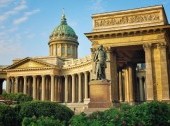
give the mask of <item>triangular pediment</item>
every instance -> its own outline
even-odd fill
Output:
[[[55,66],[48,63],[38,60],[30,58],[26,58],[24,59],[19,61],[7,67],[7,69],[22,69],[37,68],[44,68],[49,67],[53,67]]]
[[[46,65],[39,63],[38,63],[34,61],[29,61],[27,62],[26,62],[20,65],[15,67],[16,68],[20,69],[21,68],[35,68],[48,67]]]

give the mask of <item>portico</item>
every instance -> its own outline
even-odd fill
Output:
[[[163,101],[170,100],[169,83],[169,75],[168,71],[169,65],[169,57],[168,59],[169,51],[169,40],[168,38],[170,26],[169,26],[162,6],[156,6],[154,7],[146,8],[142,8],[134,10],[130,10],[110,13],[96,14],[92,16],[94,24],[92,32],[85,34],[89,39],[92,43],[92,53],[96,49],[98,45],[103,45],[108,53],[107,73],[106,75],[109,80],[111,80],[112,86],[112,97],[113,101],[122,101],[123,98],[127,102],[132,102],[137,101],[137,94],[140,90],[140,100],[143,101],[143,93],[145,93],[146,101],[158,100]],[[138,63],[146,63],[146,69],[145,88],[145,92],[142,91],[143,88],[141,79],[139,79],[140,86],[136,84],[137,80],[136,67]],[[122,70],[124,78],[122,82]]]

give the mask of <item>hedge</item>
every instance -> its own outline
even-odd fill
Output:
[[[51,102],[34,101],[30,101],[32,102],[26,102],[22,104],[21,104],[16,108],[20,109],[19,114],[21,121],[22,121],[24,117],[34,117],[38,118],[42,116],[47,117],[53,117],[55,119],[59,119],[57,120],[63,121],[67,124],[70,119],[74,114],[72,110],[67,107],[66,106]]]
[[[150,103],[145,103],[137,105],[132,106],[125,104],[121,105],[121,107],[119,108],[112,108],[103,112],[95,112],[87,116],[86,114],[82,113],[83,114],[73,116],[70,121],[70,125],[75,126],[80,126],[78,125],[85,126],[87,125],[92,126],[98,126],[96,125],[105,126],[170,126],[170,104],[156,101],[154,101]]]
[[[22,122],[22,126],[63,126],[64,124],[60,122],[60,121],[55,119],[51,117],[43,117],[43,116],[38,118],[34,117],[31,118],[25,117]]]
[[[17,103],[21,103],[29,101],[32,101],[34,99],[30,96],[26,95],[22,93],[12,93],[6,94],[8,93],[3,93],[2,96],[7,100],[17,101]]]
[[[18,125],[17,118],[17,112],[16,114],[15,109],[7,105],[1,104],[0,102],[0,126],[18,126],[17,123]]]

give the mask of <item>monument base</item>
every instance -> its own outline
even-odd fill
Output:
[[[111,96],[111,84],[106,80],[94,80],[89,83],[90,89],[90,103],[88,105],[89,108],[108,108],[112,107]]]

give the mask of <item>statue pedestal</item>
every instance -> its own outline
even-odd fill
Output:
[[[111,97],[111,84],[106,80],[94,80],[89,83],[90,89],[90,103],[88,105],[89,108],[110,108],[112,106]]]

